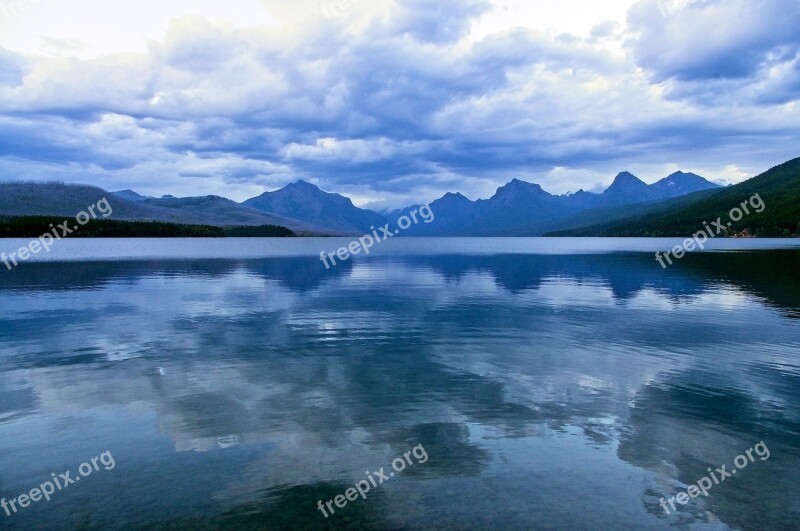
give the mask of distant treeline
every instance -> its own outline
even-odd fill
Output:
[[[750,236],[758,238],[784,238],[797,237],[797,231],[800,225],[796,225],[791,228],[791,221],[785,225],[757,225],[742,223],[734,224],[733,228],[726,231],[716,237],[736,237],[741,235]],[[651,237],[681,237],[698,231],[697,226],[674,224],[671,229],[666,229],[661,227],[641,230],[641,231],[612,230],[608,231],[608,235],[616,237],[632,237],[636,236]]]
[[[202,238],[243,237],[296,237],[292,231],[284,227],[270,225],[247,227],[221,227],[206,225],[189,225],[161,222],[139,221],[125,221],[102,219],[92,219],[75,231],[76,222],[72,218],[66,227],[72,231],[64,238]],[[58,227],[64,223],[65,217],[37,216],[14,217],[0,216],[0,238],[37,238],[47,233],[55,233],[62,237],[62,231]]]
[[[656,238],[673,237],[687,237],[700,230],[704,227],[696,221],[670,220],[661,222],[639,222],[636,226],[626,225],[606,227],[598,226],[547,233],[547,236],[564,237],[619,237],[623,238],[634,237]],[[761,224],[742,222],[734,223],[731,228],[721,232],[716,237],[733,237],[744,235],[760,238],[787,238],[800,236],[800,223],[795,224],[791,221],[770,223]]]
[[[238,237],[242,238],[253,237],[272,237],[276,238],[281,237],[296,237],[295,233],[289,229],[281,226],[269,225],[264,225],[262,226],[249,226],[229,227],[224,229],[224,235],[227,237]]]

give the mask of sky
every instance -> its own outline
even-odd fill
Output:
[[[791,0],[345,0],[0,0],[0,180],[55,180],[96,185],[111,190],[131,188],[146,195],[219,195],[241,201],[301,179],[353,198],[357,205],[380,209],[431,201],[454,190],[474,199],[490,197],[498,187],[514,178],[538,183],[552,193],[603,190],[619,171],[629,171],[651,183],[677,170],[692,171],[720,183],[737,183],[800,154],[800,1]]]

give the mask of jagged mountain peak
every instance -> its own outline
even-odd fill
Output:
[[[719,188],[719,186],[696,174],[689,172],[678,171],[650,186],[654,189],[665,195],[670,197],[689,194],[698,191]]]
[[[514,197],[523,195],[532,196],[530,195],[541,196],[552,196],[542,188],[541,185],[524,181],[518,179],[514,179],[498,189],[494,197],[496,199]]]
[[[633,174],[627,171],[623,171],[618,173],[613,182],[611,186],[612,187],[616,185],[631,185],[629,184],[642,185],[647,186],[646,183]]]
[[[448,192],[439,200],[445,200],[461,202],[472,202],[468,198],[459,192]]]
[[[292,188],[301,189],[314,190],[322,192],[322,190],[318,186],[311,183],[305,180],[301,179],[289,184],[284,188]]]
[[[243,204],[255,209],[297,219],[317,225],[355,234],[361,232],[368,232],[371,226],[385,223],[386,219],[381,215],[369,210],[356,208],[350,199],[339,194],[325,192],[315,185],[303,180],[299,180],[273,192],[267,192],[257,197],[247,200]]]
[[[648,189],[648,185],[643,181],[629,172],[623,171],[616,176],[613,182],[603,193],[603,195],[615,195],[640,193]]]

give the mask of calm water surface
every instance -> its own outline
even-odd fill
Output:
[[[347,242],[306,240],[65,240],[48,255],[0,276],[0,498],[16,497],[99,454],[110,450],[116,464],[10,516],[0,510],[1,529],[782,529],[800,527],[800,254],[797,240],[713,241],[716,252],[689,255],[665,272],[651,254],[675,244],[673,240],[396,240],[327,272],[317,256]],[[762,440],[771,453],[668,516],[658,504],[725,463],[730,471],[735,458]],[[412,465],[327,519],[316,508],[380,469],[420,444],[429,459]],[[10,251],[28,242],[4,240],[0,247]]]

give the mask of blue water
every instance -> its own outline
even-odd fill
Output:
[[[11,271],[0,269],[0,495],[10,500],[104,452],[112,452],[116,466],[95,471],[52,497],[0,517],[1,529],[573,529],[793,529],[800,523],[800,254],[797,240],[717,240],[709,253],[691,253],[664,271],[651,254],[675,245],[673,240],[397,239],[327,271],[317,257],[348,242],[334,239],[257,240],[70,240]],[[660,504],[709,474],[706,469],[728,464],[762,440],[771,453],[667,516]],[[406,468],[326,519],[318,508],[382,467],[388,475],[394,460],[421,444],[428,458],[424,462],[412,455]],[[3,240],[0,249],[12,250],[28,242]]]

